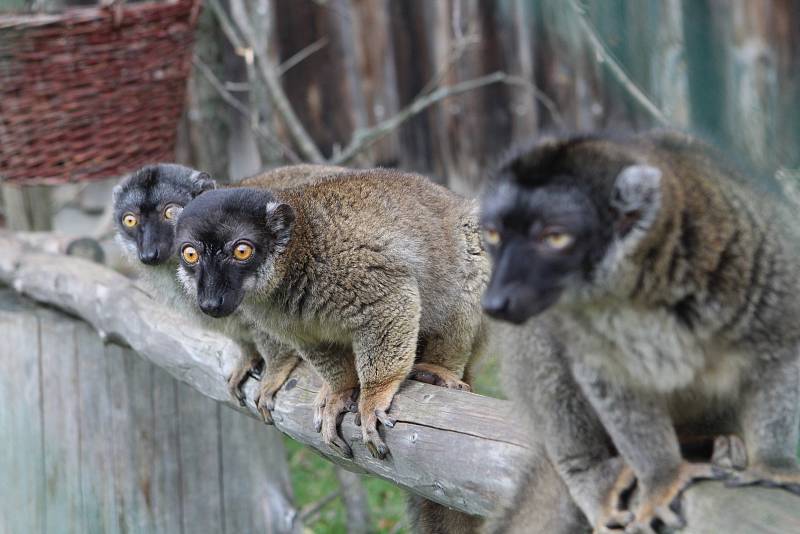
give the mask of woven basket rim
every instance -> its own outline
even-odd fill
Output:
[[[29,28],[47,26],[71,25],[108,19],[111,12],[108,6],[90,6],[69,8],[57,13],[28,13],[24,14],[0,13],[0,29]],[[183,4],[189,6],[200,3],[198,0],[150,0],[133,4],[122,3],[123,13],[144,13],[158,11],[164,9],[172,9]]]

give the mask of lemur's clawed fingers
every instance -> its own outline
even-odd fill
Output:
[[[743,440],[735,435],[720,435],[715,438],[712,455],[711,462],[714,466],[726,469],[744,470],[747,466],[747,456],[746,447]]]
[[[727,472],[726,485],[731,487],[752,486],[758,486],[770,488],[778,488],[786,490],[798,495],[800,495],[800,471],[797,467],[785,468],[778,468],[756,465],[744,471]]]
[[[258,411],[262,417],[263,421],[267,424],[275,424],[272,415],[275,406],[274,397],[274,393],[260,391],[256,399],[256,406]]]
[[[372,456],[378,459],[383,459],[388,455],[389,450],[385,443],[378,433],[377,427],[378,417],[374,414],[370,417],[362,417],[362,433],[364,444]]]
[[[227,388],[231,396],[237,400],[241,406],[245,406],[245,396],[241,388],[244,383],[247,379],[260,373],[259,369],[263,369],[263,359],[256,353],[244,356],[227,380]]]
[[[636,483],[636,479],[635,475],[631,469],[626,466],[620,470],[619,475],[607,498],[605,506],[601,513],[594,530],[595,533],[604,534],[619,532],[634,520],[634,514],[630,511],[626,509],[628,498]]]
[[[710,464],[696,464],[685,462],[680,466],[672,480],[653,488],[642,488],[643,493],[634,511],[635,518],[625,529],[625,533],[646,534],[655,533],[655,525],[660,524],[672,529],[681,528],[685,525],[685,521],[677,511],[682,492],[695,481],[705,479],[722,479],[718,468]]]
[[[471,391],[471,387],[465,382],[461,380],[459,375],[439,365],[427,363],[418,363],[414,365],[408,377],[409,379],[451,389],[455,389],[467,391]]]
[[[315,399],[313,406],[314,415],[313,420],[314,429],[317,433],[321,432],[322,427],[323,415],[328,395],[330,390],[327,384],[323,384]]]
[[[315,402],[314,426],[317,431],[322,433],[322,440],[337,453],[348,458],[352,458],[352,450],[339,434],[338,430],[345,413],[352,411],[354,400],[357,394],[357,389],[352,388],[337,392],[332,392],[328,386],[323,386]]]

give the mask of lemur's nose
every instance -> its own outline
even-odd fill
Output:
[[[482,300],[482,306],[485,312],[491,316],[497,318],[503,318],[508,312],[510,304],[510,299],[508,295],[496,293],[486,293]]]
[[[159,260],[159,253],[158,248],[155,248],[147,250],[141,250],[139,253],[139,258],[141,262],[150,265],[156,264]]]
[[[220,295],[216,297],[206,297],[199,301],[199,306],[204,313],[213,317],[220,317],[223,313],[223,299]]]

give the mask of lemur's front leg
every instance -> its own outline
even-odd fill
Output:
[[[637,489],[637,499],[632,511],[634,516],[626,531],[650,534],[655,532],[654,527],[657,521],[669,528],[680,528],[685,525],[683,518],[671,508],[673,504],[693,481],[700,479],[725,478],[722,474],[709,463],[688,463],[682,458],[678,439],[666,405],[656,396],[644,395],[617,382],[607,381],[600,371],[583,364],[574,364],[575,376],[624,460],[628,468],[623,470],[609,497],[611,501],[619,498],[618,493],[630,491],[635,481]]]

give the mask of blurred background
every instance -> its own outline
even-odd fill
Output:
[[[305,161],[356,166],[391,166],[419,172],[466,195],[477,195],[493,163],[516,143],[550,132],[676,128],[696,133],[719,145],[731,158],[751,166],[794,196],[800,173],[800,0],[208,0],[140,1],[0,0],[0,185],[2,225],[17,231],[46,230],[98,239],[110,264],[117,265],[111,240],[110,190],[120,177],[146,163],[174,160],[209,172],[221,182],[237,180],[275,166]],[[292,483],[281,490],[303,529],[319,532],[402,532],[407,529],[402,491],[386,483],[343,473],[311,451],[285,439],[268,469],[287,474]],[[112,514],[116,525],[141,526],[137,519],[156,512],[125,508],[124,498]],[[489,357],[480,376],[478,391],[499,396]],[[225,433],[226,415],[210,407],[197,418],[216,418],[218,433]]]

